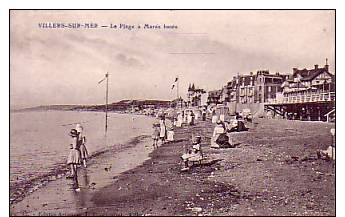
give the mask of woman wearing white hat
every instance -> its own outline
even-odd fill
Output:
[[[79,124],[77,124],[76,127],[76,131],[77,131],[79,135],[78,136],[78,148],[80,152],[84,167],[86,168],[87,166],[86,162],[88,157],[88,151],[85,145],[86,141],[86,138],[83,133],[83,127]]]

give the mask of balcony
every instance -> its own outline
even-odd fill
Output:
[[[301,95],[285,97],[281,99],[272,99],[267,102],[270,104],[291,104],[298,103],[317,102],[326,102],[335,101],[335,92],[324,92],[326,93],[310,94],[301,94]]]

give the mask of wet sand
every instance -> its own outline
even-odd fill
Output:
[[[131,141],[128,147],[120,151],[117,149],[112,150],[99,154],[91,159],[87,168],[80,168],[78,174],[78,180],[81,191],[79,192],[74,191],[72,187],[73,181],[64,177],[48,183],[44,186],[26,197],[21,201],[10,206],[10,211],[11,215],[74,215],[88,207],[92,207],[93,203],[91,200],[93,193],[110,184],[123,172],[134,168],[141,164],[146,160],[149,159],[148,155],[153,149],[151,143],[151,138],[147,136],[139,136]]]
[[[232,134],[234,142],[238,145],[235,149],[209,149],[209,138],[212,132],[212,125],[208,122],[200,122],[195,126],[176,129],[176,141],[164,145],[150,154],[151,159],[144,162],[144,164],[132,170],[124,172],[114,183],[99,190],[90,198],[94,206],[81,211],[79,215],[335,215],[335,172],[331,162],[315,158],[317,149],[326,149],[331,142],[331,137],[329,131],[335,125],[326,123],[259,119],[253,124],[248,124],[249,131]],[[180,156],[183,152],[185,143],[189,141],[192,133],[202,134],[202,144],[205,156],[216,161],[212,164],[193,167],[189,172],[181,172]]]
[[[11,208],[11,214],[49,214],[108,215],[335,215],[335,172],[332,162],[316,159],[316,149],[326,149],[332,140],[329,131],[335,125],[326,123],[278,120],[256,119],[253,124],[248,124],[249,132],[232,133],[233,140],[236,144],[236,148],[226,149],[209,149],[213,125],[209,122],[199,122],[195,125],[176,129],[174,142],[167,143],[150,153],[150,159],[138,153],[142,152],[149,153],[151,146],[151,142],[147,141],[147,148],[143,145],[135,146],[136,150],[125,153],[119,159],[108,156],[98,159],[96,163],[84,171],[80,181],[83,186],[90,186],[77,193],[65,190],[70,181],[64,179],[49,183],[46,188],[41,189]],[[179,156],[183,153],[185,144],[190,142],[192,133],[202,135],[202,146],[204,154],[210,163],[196,166],[187,172],[180,172],[182,165]],[[112,165],[111,174],[103,170],[111,158]],[[124,162],[135,162],[129,166],[123,166]],[[146,159],[143,164],[138,163]],[[118,176],[121,171],[125,171]]]

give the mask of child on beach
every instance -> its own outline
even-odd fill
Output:
[[[153,146],[154,148],[158,148],[158,142],[160,134],[159,124],[155,123],[154,125],[153,123],[153,129],[154,129],[152,137],[153,141]]]
[[[180,170],[182,171],[186,171],[189,170],[189,162],[197,162],[201,163],[201,161],[203,158],[202,152],[201,149],[201,138],[200,136],[196,136],[192,138],[192,145],[193,143],[192,149],[188,150],[187,148],[187,153],[183,154],[181,157],[184,163],[184,167]]]
[[[67,164],[70,165],[71,171],[71,172],[70,176],[67,176],[67,178],[73,178],[75,182],[75,189],[77,190],[79,189],[78,185],[77,176],[77,167],[81,162],[80,152],[78,149],[78,135],[79,135],[76,129],[72,129],[69,134],[72,138],[70,145],[70,152],[68,157]]]
[[[166,135],[166,128],[165,121],[166,120],[162,119],[160,121],[160,135],[159,135],[161,140],[161,144],[164,144],[165,143]]]
[[[167,129],[167,141],[170,142],[174,141],[174,130],[173,126],[169,126]]]
[[[83,165],[86,169],[87,165],[86,163],[88,156],[88,151],[85,144],[86,142],[86,138],[83,132],[83,127],[79,124],[77,124],[76,127],[77,132],[79,133],[78,138],[78,148],[80,152],[82,161],[83,161]]]

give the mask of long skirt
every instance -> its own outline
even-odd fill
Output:
[[[214,136],[216,137],[211,137],[211,148],[220,148],[219,144],[216,143],[216,141],[218,137],[218,135]]]
[[[211,138],[211,148],[230,148],[234,147],[234,145],[231,137],[226,134],[217,134],[217,135]]]
[[[183,119],[181,115],[179,116],[178,116],[176,125],[177,127],[181,127],[183,122]]]
[[[83,160],[88,158],[88,151],[85,145],[83,143],[80,147],[80,151],[81,157]]]
[[[202,156],[200,152],[196,153],[186,153],[181,156],[182,160],[185,161],[198,161],[202,160]]]
[[[167,141],[174,141],[174,131],[168,130],[167,133]]]
[[[212,118],[212,123],[216,123],[218,119],[218,116],[217,115],[213,115]]]
[[[81,158],[80,151],[76,149],[71,149],[71,150],[68,157],[67,164],[80,164],[81,162]]]
[[[166,136],[166,129],[164,125],[160,127],[160,138],[165,138]]]

